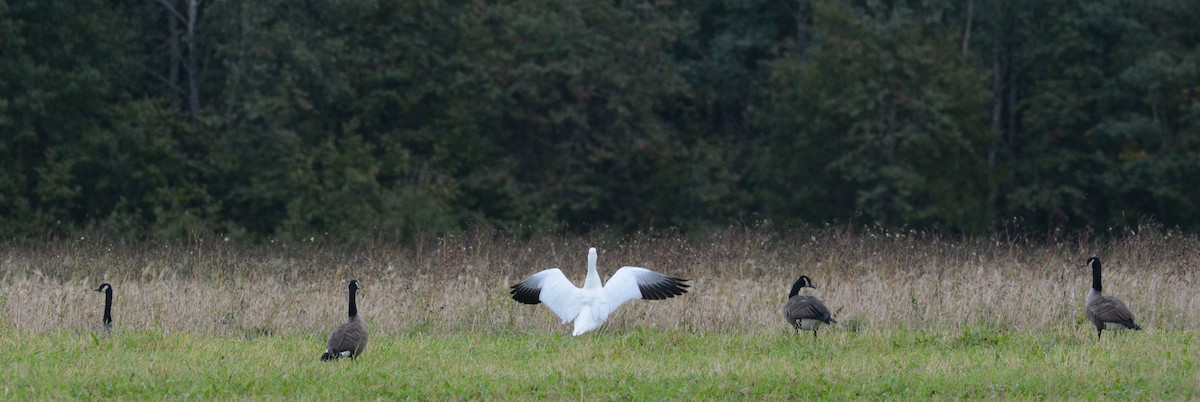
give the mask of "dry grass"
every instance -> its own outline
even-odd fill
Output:
[[[609,276],[621,265],[636,265],[691,279],[692,291],[681,298],[655,302],[634,301],[620,308],[604,329],[621,332],[640,325],[717,332],[755,332],[788,330],[777,311],[794,279],[802,273],[814,278],[820,295],[841,323],[837,330],[868,331],[923,328],[948,329],[977,325],[1003,331],[1084,330],[1081,303],[1090,283],[1089,270],[1080,266],[1088,256],[1099,255],[1105,263],[1105,289],[1127,301],[1147,329],[1200,329],[1200,300],[1192,296],[1200,254],[1198,237],[1152,228],[1106,236],[1105,240],[960,239],[914,232],[852,231],[833,227],[778,236],[766,230],[736,229],[701,237],[649,234],[624,238],[542,238],[522,241],[483,231],[408,245],[380,244],[337,246],[317,240],[298,244],[240,245],[236,240],[202,239],[173,244],[118,244],[102,239],[9,244],[0,253],[0,324],[24,332],[91,329],[99,320],[103,296],[90,290],[106,280],[116,289],[115,323],[120,329],[243,335],[323,333],[343,319],[346,281],[357,277],[365,288],[358,302],[372,333],[483,331],[569,333],[546,308],[521,305],[508,299],[507,286],[538,270],[560,266],[576,283],[582,283],[587,246],[599,247],[601,277]]]

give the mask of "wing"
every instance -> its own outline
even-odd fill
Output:
[[[353,350],[352,354],[356,357],[362,354],[368,343],[369,339],[366,327],[362,323],[360,317],[355,317],[356,323],[352,326],[351,331],[347,336],[347,338],[353,338],[354,342]]]
[[[658,300],[670,298],[686,293],[689,285],[685,284],[686,280],[668,276],[643,268],[625,266],[612,275],[604,285],[603,290],[608,301],[606,316],[626,301],[635,299]]]
[[[348,322],[340,325],[334,330],[329,339],[327,345],[328,350],[333,353],[340,353],[357,349],[361,342],[365,337],[365,333],[360,327]]]
[[[782,310],[786,318],[790,320],[803,319],[815,319],[825,321],[829,319],[830,314],[828,310],[820,300],[813,297],[797,295],[790,298],[785,304]]]
[[[1094,299],[1093,302],[1088,304],[1087,308],[1091,314],[1102,322],[1109,322],[1122,323],[1134,321],[1133,315],[1124,302],[1114,297],[1108,296],[1104,296]]]
[[[523,281],[511,287],[510,292],[514,300],[527,304],[534,304],[545,303],[564,323],[573,320],[580,312],[582,305],[578,300],[581,290],[573,285],[558,268],[552,268],[535,273]]]

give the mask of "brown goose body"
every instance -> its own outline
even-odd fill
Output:
[[[801,276],[794,284],[789,294],[789,298],[781,308],[781,312],[784,316],[785,320],[797,330],[812,330],[815,338],[817,334],[817,329],[824,324],[836,323],[828,309],[819,299],[813,296],[799,295],[800,288],[809,287],[816,288],[812,284],[811,279],[806,276]]]
[[[1096,326],[1098,331],[1105,329],[1119,329],[1123,328],[1139,330],[1142,329],[1134,322],[1134,316],[1125,303],[1119,299],[1111,296],[1101,296],[1094,296],[1086,305],[1086,317]]]
[[[1100,339],[1103,330],[1127,329],[1140,330],[1140,326],[1135,322],[1133,313],[1123,301],[1115,297],[1104,295],[1102,285],[1101,261],[1096,257],[1090,257],[1086,264],[1093,269],[1093,285],[1085,300],[1085,316],[1097,328],[1097,338]]]
[[[365,326],[362,321],[357,315],[349,318],[347,322],[339,325],[331,334],[327,344],[327,349],[326,356],[323,356],[323,360],[329,360],[330,358],[349,357],[354,359],[364,351],[368,343],[368,334]]]
[[[351,280],[349,287],[349,308],[347,322],[337,326],[331,334],[327,343],[327,349],[321,357],[323,361],[332,360],[344,357],[355,359],[362,354],[368,343],[368,335],[366,327],[358,314],[355,299],[356,292],[359,288],[357,280]]]

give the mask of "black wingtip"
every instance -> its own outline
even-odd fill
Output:
[[[687,279],[666,276],[662,281],[648,285],[640,285],[638,289],[642,292],[643,299],[650,300],[660,300],[674,297],[687,293],[687,290],[690,286],[685,283]]]
[[[673,277],[667,277],[670,279],[676,282],[680,287],[684,288],[688,288],[691,286],[685,283],[686,282],[690,280],[681,278]]]
[[[540,289],[534,288],[527,286],[526,287],[523,282],[514,285],[510,287],[510,293],[512,298],[520,303],[533,305],[541,303],[540,298]]]

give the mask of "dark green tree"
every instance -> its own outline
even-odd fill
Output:
[[[5,56],[0,61],[0,131],[5,137],[0,143],[0,215],[4,223],[0,227],[5,234],[35,234],[58,233],[95,226],[111,226],[110,231],[140,233],[148,230],[161,214],[167,214],[175,192],[188,193],[194,184],[186,180],[187,162],[179,152],[174,129],[160,124],[170,113],[152,99],[145,100],[129,95],[130,73],[136,66],[124,53],[135,34],[124,27],[118,11],[102,1],[57,3],[21,2],[0,4],[0,28],[4,33],[0,50]]]
[[[861,214],[866,221],[890,225],[926,225],[945,224],[964,230],[980,230],[991,218],[985,214],[989,181],[984,150],[992,136],[987,124],[985,74],[959,54],[958,35],[941,24],[925,22],[914,8],[873,5],[856,8],[834,2],[815,3],[813,22],[813,43],[804,56],[791,52],[770,63],[771,77],[755,122],[769,134],[765,158],[757,174],[772,190],[763,197],[766,214],[779,220],[796,219],[812,223],[828,219],[851,219]]]
[[[1028,225],[1036,228],[1103,226],[1134,223],[1145,215],[1175,223],[1196,222],[1195,208],[1187,200],[1194,194],[1184,178],[1196,171],[1194,136],[1188,134],[1189,110],[1194,104],[1187,92],[1195,80],[1196,33],[1191,29],[1176,30],[1199,13],[1193,3],[1169,1],[1161,2],[1112,1],[1092,2],[986,2],[980,16],[977,44],[983,59],[992,63],[993,125],[1002,132],[1002,138],[990,152],[1003,189],[996,203],[1005,216],[1025,217]]]

